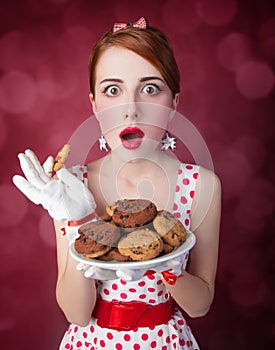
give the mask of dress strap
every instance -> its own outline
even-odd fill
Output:
[[[179,219],[183,223],[187,230],[190,230],[190,212],[195,192],[196,183],[199,173],[199,166],[193,164],[189,164],[181,163],[180,168],[179,166],[176,188],[174,200],[174,216]]]

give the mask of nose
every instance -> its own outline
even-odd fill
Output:
[[[138,116],[138,105],[137,96],[134,94],[136,93],[132,93],[128,95],[127,101],[125,107],[125,118],[132,119],[136,119]]]

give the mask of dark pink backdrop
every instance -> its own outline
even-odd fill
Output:
[[[0,222],[1,230],[0,349],[27,349],[56,350],[67,323],[55,300],[56,265],[54,232],[51,221],[41,207],[37,207],[26,200],[12,184],[11,175],[20,172],[16,154],[28,148],[35,150],[41,160],[56,152],[91,114],[88,96],[87,60],[92,44],[116,21],[134,21],[144,14],[152,24],[164,30],[173,42],[182,77],[182,91],[179,111],[194,123],[205,140],[212,155],[215,170],[223,184],[223,210],[216,295],[212,308],[206,317],[188,320],[203,350],[220,350],[273,349],[275,332],[274,315],[274,288],[272,291],[272,279],[274,272],[274,153],[274,123],[275,13],[273,1],[201,0],[162,0],[116,1],[26,0],[1,2],[0,41],[0,131],[1,175],[0,189],[1,199]],[[182,160],[189,157],[181,147],[178,152]],[[98,157],[95,147],[91,157]]]

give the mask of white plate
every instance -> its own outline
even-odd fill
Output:
[[[74,243],[73,241],[70,247],[70,252],[73,258],[79,261],[88,265],[95,266],[100,268],[114,270],[126,268],[134,269],[145,268],[149,268],[156,265],[161,264],[166,261],[173,259],[179,256],[188,251],[195,245],[196,239],[194,234],[188,231],[187,237],[184,243],[179,247],[170,253],[160,256],[150,260],[142,261],[119,262],[115,261],[103,261],[96,259],[90,259],[85,257],[81,254],[77,253],[74,248]]]

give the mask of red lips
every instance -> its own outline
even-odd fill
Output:
[[[139,147],[142,142],[142,140],[144,136],[144,132],[140,129],[136,127],[127,127],[120,132],[119,136],[121,140],[123,147],[127,149],[135,149]]]

